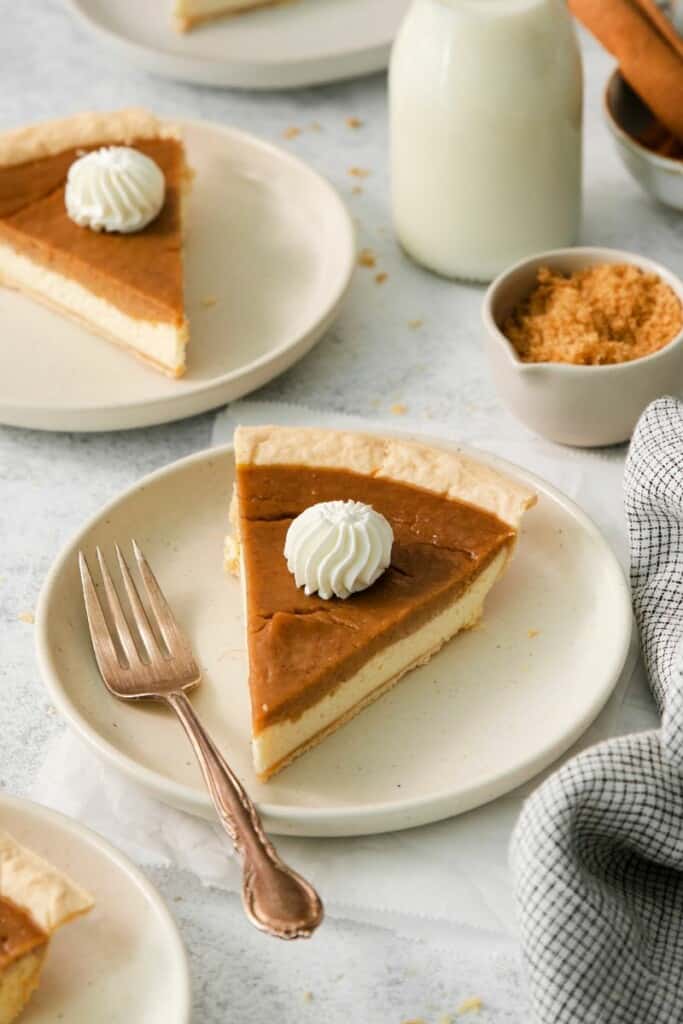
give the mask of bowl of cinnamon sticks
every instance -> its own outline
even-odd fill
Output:
[[[678,210],[683,210],[683,143],[660,122],[623,77],[617,68],[608,81],[604,96],[604,116],[624,165],[642,188],[656,200]],[[683,93],[680,100],[683,106]]]
[[[626,167],[643,188],[656,199],[677,209],[683,209],[683,39],[676,21],[677,5],[655,0],[567,0],[571,11],[617,60],[618,67],[607,83],[604,106],[606,120]]]

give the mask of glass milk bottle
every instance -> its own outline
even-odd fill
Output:
[[[481,281],[490,280],[511,263],[541,250],[574,244],[580,219],[582,86],[581,60],[571,18],[562,0],[413,0],[394,44],[389,77],[393,221],[400,242],[416,261],[445,276]]]

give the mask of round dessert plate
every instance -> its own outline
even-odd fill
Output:
[[[348,287],[355,262],[354,230],[346,208],[332,186],[296,158],[247,134],[207,122],[180,121],[194,178],[186,206],[186,300],[191,332],[187,374],[180,380],[169,379],[115,346],[19,293],[0,287],[0,316],[5,342],[0,353],[0,423],[31,428],[88,431],[132,428],[175,420],[215,408],[265,384],[306,353],[334,321]]]
[[[109,1024],[128,1024],[139,1020],[149,1024],[189,1024],[191,1009],[189,971],[185,951],[175,924],[159,895],[141,873],[120,853],[94,833],[66,817],[40,805],[0,794],[0,823],[14,838],[51,862],[89,892],[96,902],[93,911],[62,929],[53,937],[39,987],[21,1017],[22,1024],[48,1024],[105,1021]]]
[[[98,38],[119,56],[146,71],[199,84],[255,89],[282,89],[319,84],[363,75],[386,68],[393,38],[411,0],[294,0],[207,22],[184,34],[177,32],[172,21],[173,0],[148,0],[143,18],[137,0],[70,0],[70,7]]]
[[[177,721],[158,706],[122,704],[109,695],[100,680],[91,649],[79,580],[77,553],[81,547],[93,561],[96,544],[111,556],[114,544],[135,537],[147,555],[174,610],[189,636],[204,677],[192,698],[198,712],[260,808],[271,831],[283,834],[328,836],[373,833],[419,825],[471,809],[512,789],[542,770],[572,745],[602,709],[619,677],[628,652],[632,617],[627,587],[620,566],[597,528],[576,505],[542,480],[511,465],[477,454],[533,486],[540,496],[537,506],[529,512],[511,568],[489,596],[481,626],[457,637],[423,668],[412,671],[396,688],[265,785],[256,781],[251,764],[249,703],[240,583],[222,571],[222,549],[234,472],[232,448],[217,448],[186,458],[144,479],[89,522],[59,556],[43,588],[37,615],[37,644],[41,671],[58,710],[101,756],[168,803],[210,819],[214,812],[193,758],[179,754],[187,745]]]

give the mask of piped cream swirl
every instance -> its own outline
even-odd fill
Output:
[[[97,231],[128,233],[139,231],[157,217],[163,206],[165,195],[165,177],[158,165],[148,156],[130,147],[112,146],[92,151],[77,159],[69,168],[65,194],[65,202],[68,216],[79,225]]]
[[[307,595],[316,593],[326,601],[334,596],[344,599],[373,585],[390,564],[393,532],[389,522],[369,505],[354,501],[331,501],[319,503],[309,507],[292,522],[287,533],[284,552],[290,572],[294,575],[297,586],[304,588]]]

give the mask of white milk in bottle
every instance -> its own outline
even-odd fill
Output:
[[[414,0],[396,38],[389,72],[392,197],[395,230],[402,245],[416,261],[446,276],[488,281],[510,264],[540,250],[567,246],[575,243],[580,218],[582,86],[580,55],[570,16],[562,0]]]

